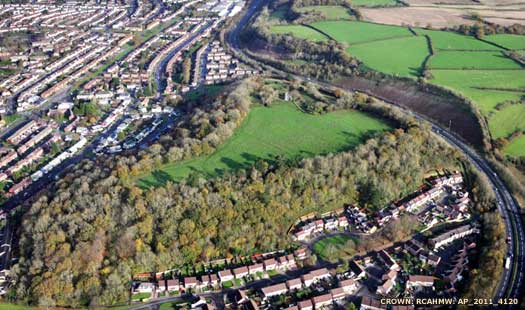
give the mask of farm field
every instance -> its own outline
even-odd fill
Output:
[[[254,106],[244,122],[235,132],[233,136],[217,149],[213,154],[196,158],[190,160],[164,165],[161,169],[141,178],[138,182],[140,186],[147,187],[160,185],[170,180],[177,181],[182,179],[194,172],[206,177],[218,176],[227,171],[248,167],[260,159],[273,160],[278,156],[290,159],[298,157],[308,157],[316,155],[347,150],[355,146],[368,136],[391,128],[380,120],[363,113],[355,111],[340,111],[319,115],[312,115],[301,112],[291,103],[280,102],[270,107]]]
[[[498,34],[494,35],[489,35],[484,37],[485,40],[489,41],[509,49],[525,49],[525,40],[523,36],[507,34]]]
[[[357,239],[349,236],[343,235],[333,235],[335,236],[330,236],[322,239],[316,242],[313,246],[313,250],[316,255],[321,258],[325,260],[330,260],[335,257],[339,257],[341,255],[333,255],[345,250],[346,243],[351,240],[356,243]],[[353,253],[348,253],[349,256]]]
[[[441,51],[431,57],[429,64],[429,68],[435,68],[468,69],[521,69],[520,65],[506,56],[501,52],[497,51],[491,52],[474,52],[452,51]]]
[[[525,135],[520,135],[519,137],[512,139],[510,143],[504,148],[505,153],[511,156],[517,157],[524,156],[525,156]]]
[[[319,32],[315,30],[305,26],[299,25],[277,25],[271,27],[271,32],[278,34],[286,34],[291,33],[298,38],[307,39],[315,41],[325,41],[329,39],[326,36]]]
[[[349,47],[349,53],[364,62],[366,66],[374,70],[384,72],[390,74],[408,77],[418,77],[421,73],[423,63],[425,59],[429,54],[425,37],[417,37],[399,38],[355,45]],[[388,50],[388,57],[385,57],[385,50]]]
[[[336,40],[341,42],[345,42],[351,44],[361,43],[392,38],[399,37],[409,37],[413,34],[406,28],[391,26],[380,25],[371,23],[351,21],[322,21],[313,23],[310,25],[327,34]]]
[[[493,111],[496,105],[501,102],[508,100],[519,100],[525,93],[524,91],[519,91],[525,87],[525,72],[521,70],[432,70],[433,78],[431,82],[457,91],[465,96],[469,97],[477,103],[481,111],[485,113]],[[514,89],[516,91],[505,91],[493,89],[488,90],[484,89],[479,89],[479,87]]]
[[[352,16],[349,11],[349,9],[342,6],[337,6],[331,5],[333,6],[308,6],[299,8],[298,11],[303,12],[315,11],[320,12],[329,20],[349,19],[353,17]]]
[[[514,105],[507,106],[500,111],[499,111],[489,118],[489,127],[493,137],[494,138],[506,137],[510,135],[516,130],[525,131],[525,122],[522,120],[525,120],[525,105],[521,104],[516,104]],[[525,149],[521,152],[525,153]]]
[[[420,25],[425,25],[430,24],[435,28],[449,27],[454,25],[469,24],[474,23],[471,20],[464,18],[464,12],[455,9],[436,7],[425,7],[401,6],[399,7],[375,8],[362,8],[360,11],[365,20],[371,22],[381,24],[402,26],[405,25],[410,25],[416,27]]]
[[[417,78],[422,75],[424,60],[430,52],[427,40],[424,35],[428,35],[435,54],[429,58],[428,65],[431,75],[429,82],[447,88],[472,100],[487,118],[492,138],[507,137],[517,130],[525,130],[525,123],[519,120],[525,119],[525,105],[508,106],[500,110],[495,109],[497,105],[506,101],[521,101],[525,95],[525,70],[521,65],[504,55],[504,50],[494,44],[516,49],[518,53],[525,54],[525,50],[521,49],[525,44],[525,37],[513,35],[491,35],[484,38],[485,42],[474,37],[451,32],[418,28],[414,30],[420,36],[414,36],[407,27],[394,26],[352,21],[324,21],[311,23],[311,26],[325,33],[335,40],[349,44],[348,53],[363,62],[363,68],[399,76]]]
[[[428,35],[431,39],[434,49],[439,50],[456,50],[497,51],[502,49],[495,46],[476,39],[476,38],[455,33],[436,30],[416,29],[415,30],[416,33],[424,35]]]

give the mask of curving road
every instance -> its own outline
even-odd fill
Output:
[[[413,116],[420,121],[430,124],[433,132],[459,151],[469,160],[478,171],[487,177],[498,201],[498,208],[504,220],[508,238],[507,255],[511,261],[510,269],[504,269],[498,286],[493,298],[493,303],[497,304],[500,298],[515,298],[520,299],[524,275],[525,258],[523,253],[525,237],[522,221],[520,215],[520,207],[513,197],[505,184],[492,168],[487,160],[459,138],[443,127],[420,115],[401,107],[387,98],[377,98],[397,106],[405,112]],[[314,83],[320,86],[335,89],[334,85],[277,69],[251,58],[242,50],[239,38],[241,32],[262,6],[267,4],[267,0],[253,0],[237,24],[227,35],[226,42],[235,55],[252,65],[264,68],[271,72],[284,77],[291,74],[297,79]],[[505,309],[514,309],[520,306],[507,305]],[[344,89],[348,91],[355,91],[352,89]]]

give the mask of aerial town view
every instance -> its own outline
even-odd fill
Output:
[[[525,309],[525,2],[507,0],[0,0],[0,310],[67,310],[286,309],[295,310],[346,309]]]

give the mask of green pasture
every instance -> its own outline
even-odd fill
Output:
[[[395,26],[382,25],[365,22],[349,21],[322,21],[313,23],[312,22],[311,26],[327,34],[337,41],[349,43],[350,45],[354,44],[400,37],[408,37],[414,35],[406,28]]]
[[[463,35],[452,32],[442,31],[437,30],[415,29],[416,33],[423,35],[428,35],[431,39],[432,44],[435,50],[471,50],[482,51],[501,50],[501,49],[493,45],[479,40],[474,37],[470,36]]]
[[[277,156],[288,159],[299,157],[310,157],[316,155],[347,150],[362,142],[365,138],[379,132],[390,129],[388,125],[378,119],[357,111],[340,111],[319,115],[314,115],[303,113],[290,103],[280,102],[270,107],[254,106],[244,122],[227,141],[223,144],[211,155],[198,157],[190,160],[167,164],[157,171],[140,178],[139,185],[143,187],[157,186],[169,181],[178,181],[188,176],[193,172],[206,177],[213,177],[218,176],[226,172],[248,167],[260,159],[269,160],[275,160]]]
[[[489,127],[493,138],[507,137],[512,134],[515,130],[525,131],[525,104],[513,104],[515,105],[510,105],[495,113],[489,118]],[[521,151],[525,153],[525,150]]]
[[[350,54],[356,57],[360,60],[368,67],[374,70],[396,75],[408,77],[418,77],[421,73],[423,62],[429,53],[425,38],[421,37],[407,37],[388,40],[377,41],[368,43],[350,46],[348,50]],[[387,58],[384,51],[388,51],[388,56]]]
[[[436,84],[455,90],[460,93],[476,102],[482,112],[487,113],[494,110],[495,106],[499,103],[508,100],[519,100],[525,93],[525,71],[519,70],[436,70],[431,70],[434,78],[430,81]]]
[[[489,35],[484,37],[483,39],[494,43],[509,49],[525,49],[525,36],[520,35],[504,34],[497,34],[493,35]]]
[[[525,156],[525,135],[521,135],[511,140],[509,144],[504,148],[504,152],[509,155],[515,157],[521,157]]]
[[[511,59],[507,57],[501,52],[497,51],[485,52],[475,52],[453,51],[441,51],[431,57],[429,65],[430,68],[441,68],[464,69],[521,69],[520,65]]]

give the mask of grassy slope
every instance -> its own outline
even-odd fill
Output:
[[[431,70],[434,77],[433,83],[454,89],[466,96],[472,98],[479,106],[482,112],[487,113],[494,110],[494,107],[500,102],[507,100],[518,100],[524,93],[520,92],[516,92],[492,90],[482,90],[474,88],[476,87],[491,87],[514,88],[521,88],[525,87],[525,72],[518,70],[479,70],[474,71],[462,70]]]
[[[490,52],[474,52],[452,51],[442,51],[433,56],[430,61],[429,66],[431,68],[444,68],[465,69],[463,68],[472,69],[472,68],[479,69],[520,69],[521,67],[519,64],[505,56],[504,54],[498,51]]]
[[[326,33],[336,40],[342,42],[346,42],[350,44],[360,43],[396,37],[413,36],[408,29],[402,27],[381,25],[371,23],[350,21],[324,21],[313,23],[310,25]]]
[[[352,16],[347,8],[340,6],[333,5],[331,6],[308,6],[297,9],[301,12],[316,11],[323,13],[326,18],[330,20],[344,19],[348,19],[352,18]]]
[[[396,74],[401,76],[416,77],[420,75],[421,66],[429,53],[425,38],[421,37],[409,37],[379,41],[351,46],[349,49],[350,54],[357,57],[359,60],[363,61],[365,65],[375,70],[391,74]],[[385,50],[388,50],[388,57],[385,57]]]
[[[480,41],[473,37],[450,32],[435,30],[416,29],[415,31],[419,34],[427,34],[431,39],[434,48],[438,50],[501,50],[501,49],[493,45]]]
[[[247,118],[231,137],[212,154],[186,161],[164,165],[162,172],[157,172],[142,178],[139,182],[141,186],[154,186],[159,185],[168,180],[180,180],[195,171],[209,177],[220,175],[223,171],[229,171],[249,166],[259,159],[273,160],[278,154],[287,158],[304,157],[346,150],[360,143],[364,137],[375,132],[390,129],[387,125],[372,117],[357,111],[341,111],[320,115],[311,115],[300,112],[294,105],[287,103],[279,103],[269,108],[260,106],[254,106]]]
[[[299,38],[308,39],[315,41],[326,41],[328,38],[323,34],[308,27],[300,25],[277,25],[271,27],[271,32],[279,34],[286,34],[291,33],[295,36]]]
[[[525,36],[506,34],[497,34],[495,35],[489,35],[484,37],[485,40],[492,42],[509,49],[525,49]]]
[[[521,156],[525,156],[525,135],[520,135],[519,137],[512,139],[512,141],[506,146],[504,150],[506,154],[517,157]]]
[[[506,107],[500,111],[496,112],[493,116],[489,118],[489,127],[492,134],[493,138],[506,137],[513,133],[516,130],[525,130],[525,105],[521,104],[514,104]],[[525,156],[525,149],[520,152]]]

